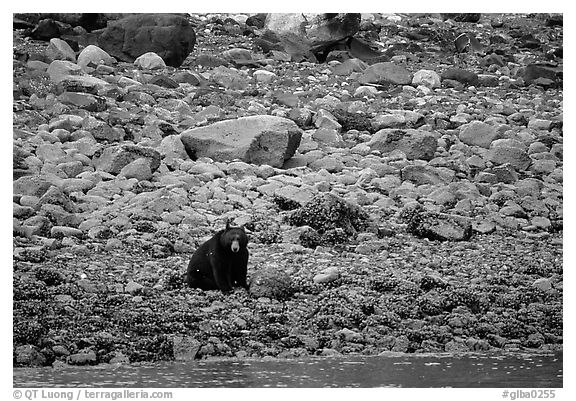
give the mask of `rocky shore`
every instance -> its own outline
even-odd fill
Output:
[[[246,15],[194,15],[187,17],[195,33],[193,50],[163,58],[149,52],[129,62],[91,43],[89,32],[76,26],[76,51],[62,38],[26,38],[30,28],[20,19],[14,30],[13,194],[13,351],[15,366],[60,366],[226,357],[294,358],[311,355],[378,354],[389,352],[477,352],[562,349],[563,208],[562,19],[548,15],[481,15],[474,21],[448,16],[362,14],[354,33],[323,53],[298,46],[269,40],[274,23]],[[224,226],[227,219],[245,227],[250,237],[249,292],[239,288],[230,294],[186,288],[183,281],[188,259],[199,244]]]

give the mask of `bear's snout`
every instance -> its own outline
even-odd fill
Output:
[[[236,253],[237,252],[240,250],[240,245],[238,241],[236,240],[232,242],[231,247],[232,252]]]

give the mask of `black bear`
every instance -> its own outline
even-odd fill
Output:
[[[190,287],[206,290],[219,289],[224,292],[231,291],[234,286],[239,286],[248,289],[247,280],[247,267],[249,254],[247,248],[248,238],[243,228],[239,227],[231,227],[227,220],[226,228],[218,232],[210,239],[202,244],[194,253],[188,265],[187,274],[187,282]]]

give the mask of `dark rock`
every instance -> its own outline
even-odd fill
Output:
[[[407,231],[419,237],[443,241],[464,241],[469,239],[472,233],[472,227],[471,222],[460,216],[436,213],[425,211],[421,205],[408,205],[402,211],[400,216],[403,221],[407,223]]]
[[[46,41],[51,39],[60,37],[61,32],[60,31],[60,27],[58,23],[52,19],[44,19],[39,21],[37,26],[32,30],[31,35],[32,38],[38,40],[44,40]]]
[[[128,62],[132,62],[141,55],[148,52],[153,52],[159,55],[167,65],[178,68],[192,51],[196,41],[196,36],[193,28],[189,23],[187,19],[181,16],[172,14],[137,14],[110,23],[98,39],[98,45],[104,50],[117,59]]]
[[[247,26],[253,26],[257,28],[257,29],[261,29],[264,28],[265,21],[267,16],[267,13],[259,13],[248,17],[245,22]]]
[[[528,64],[527,66],[520,70],[520,75],[527,84],[535,83],[539,78],[548,79],[554,82],[558,82],[558,71],[557,67],[552,66],[544,64]]]
[[[280,167],[293,156],[300,143],[302,132],[293,121],[285,118],[265,115],[259,115],[218,122],[208,126],[190,129],[181,133],[181,139],[189,155],[194,159],[205,156],[220,161],[227,161],[235,159],[240,159],[246,163],[261,164],[267,164],[274,167]]]
[[[466,85],[474,85],[472,86],[478,85],[478,76],[476,73],[457,68],[449,68],[448,70],[444,71],[441,75],[442,80],[454,80]]]
[[[546,25],[551,27],[558,26],[563,26],[563,14],[552,14],[554,15],[550,15],[546,20]]]
[[[481,16],[481,13],[443,13],[441,14],[444,19],[452,19],[457,22],[467,22],[476,23],[480,20]]]
[[[202,54],[193,60],[191,64],[197,66],[201,66],[205,67],[212,68],[220,66],[227,66],[231,64],[228,61],[221,57],[210,55]]]
[[[16,16],[18,14],[14,14],[13,19],[13,29],[33,29],[35,26],[35,24],[20,18]]]
[[[437,146],[437,139],[431,132],[411,129],[406,130],[388,129],[382,129],[374,134],[372,138],[367,144],[372,151],[377,150],[384,153],[391,152],[396,149],[403,151],[408,159],[414,159],[431,160],[434,156]]]
[[[523,48],[532,49],[536,49],[540,47],[541,46],[541,42],[531,34],[527,34],[517,39],[517,43],[518,47]]]
[[[160,165],[161,157],[160,153],[154,149],[137,145],[125,144],[123,145],[119,145],[107,147],[101,154],[97,155],[93,158],[93,164],[97,170],[104,171],[116,175],[126,166],[137,159],[144,158],[150,160],[150,168],[153,173]]]

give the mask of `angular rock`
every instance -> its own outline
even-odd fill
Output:
[[[488,151],[486,155],[486,159],[498,165],[500,165],[508,163],[518,171],[522,171],[527,170],[531,163],[531,159],[527,153],[523,150],[519,148],[515,147],[510,147],[498,146],[492,148]]]
[[[241,74],[236,70],[228,68],[223,66],[219,66],[212,71],[211,80],[224,87],[229,89],[240,90],[247,88],[248,84],[248,80]]]
[[[446,183],[447,181],[439,172],[436,168],[428,165],[408,165],[401,170],[401,176],[403,180],[411,181],[417,185],[430,184],[434,185],[439,184]]]
[[[85,130],[89,131],[95,139],[103,141],[111,142],[115,142],[120,141],[124,139],[125,133],[123,129],[118,126],[112,127],[107,123],[92,116],[89,116],[83,120],[82,127]]]
[[[82,74],[81,68],[76,64],[70,61],[64,60],[54,60],[49,66],[47,72],[50,77],[51,81],[58,83],[68,77],[72,75],[77,75]]]
[[[266,164],[275,167],[281,167],[287,159],[293,156],[300,143],[302,132],[293,121],[285,118],[265,115],[258,115],[229,120],[221,121],[208,126],[190,129],[181,133],[180,138],[188,153],[194,160],[200,157],[209,157],[217,161],[229,161],[235,159],[239,159],[245,162],[259,165]]]
[[[402,66],[391,62],[383,62],[374,64],[368,67],[358,79],[359,84],[367,84],[369,83],[380,84],[409,85],[412,83],[413,75]]]
[[[126,292],[133,295],[140,291],[144,288],[144,286],[138,283],[133,281],[129,281],[126,285],[125,288],[125,292]]]
[[[308,166],[315,171],[323,169],[327,170],[330,173],[337,173],[342,171],[345,167],[344,163],[331,155],[326,156],[321,158],[313,161]]]
[[[196,41],[196,36],[193,28],[189,23],[187,19],[181,16],[172,14],[136,14],[110,23],[98,38],[98,46],[117,59],[128,62],[133,62],[138,57],[147,52],[153,52],[160,56],[168,66],[179,67],[192,51]]]
[[[158,148],[158,150],[166,162],[176,158],[184,160],[188,158],[184,145],[178,135],[169,135],[162,140]]]
[[[202,344],[198,340],[191,336],[174,336],[173,341],[173,347],[174,359],[177,361],[191,361],[195,360],[199,350]]]
[[[314,197],[315,193],[310,188],[306,187],[298,187],[291,185],[285,185],[275,190],[273,194],[275,198],[279,198],[280,202],[287,203],[291,203],[296,204],[303,205],[310,201]]]
[[[57,187],[52,186],[41,196],[36,207],[41,208],[44,204],[56,205],[62,207],[66,212],[73,213],[77,213],[77,207],[67,195],[63,193],[63,191]],[[66,223],[61,225],[67,225]]]
[[[40,197],[46,193],[53,183],[47,180],[45,176],[39,175],[31,175],[25,176],[19,178],[13,182],[13,194],[28,195]]]
[[[116,175],[126,166],[137,159],[144,158],[148,159],[150,162],[150,168],[153,173],[160,165],[161,157],[160,153],[154,149],[137,145],[127,144],[119,145],[107,147],[102,153],[93,158],[93,163],[96,169],[96,170],[103,171]]]
[[[65,92],[58,96],[58,100],[64,104],[73,106],[77,108],[84,109],[88,111],[97,112],[104,111],[106,108],[106,102],[105,98],[93,95],[87,93]]]
[[[390,129],[382,129],[374,134],[371,139],[367,144],[372,151],[377,150],[384,153],[388,153],[398,149],[404,152],[408,159],[414,159],[431,160],[434,156],[437,146],[437,139],[433,134],[427,131],[410,129],[406,130]]]
[[[63,149],[60,143],[49,144],[51,143],[41,143],[36,149],[36,157],[44,162],[57,162],[66,160],[67,156],[66,152]]]
[[[151,180],[153,173],[151,169],[151,159],[145,158],[139,158],[129,163],[123,167],[118,175],[124,177],[128,179],[135,178],[139,181],[146,180]]]
[[[359,59],[354,58],[352,59],[348,59],[332,67],[332,70],[335,75],[339,75],[348,76],[354,72],[361,72],[365,71],[368,67],[366,63]]]
[[[465,144],[473,146],[479,146],[485,148],[489,148],[492,142],[499,137],[499,134],[494,126],[480,121],[473,121],[460,127],[459,139]]]
[[[74,51],[67,42],[61,39],[57,38],[52,38],[45,52],[47,57],[51,60],[68,60],[74,62],[76,61],[76,56]]]

